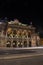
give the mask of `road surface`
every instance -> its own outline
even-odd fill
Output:
[[[2,49],[0,47],[0,65],[43,65],[43,48],[38,49],[40,48],[36,49],[37,48],[33,49],[26,49],[26,48],[19,50],[21,49],[15,49],[11,48],[13,49],[7,49],[9,48],[5,49],[6,48]]]
[[[38,55],[40,56],[36,56],[26,57],[18,58],[6,59],[0,59],[0,65],[43,65],[43,55]]]

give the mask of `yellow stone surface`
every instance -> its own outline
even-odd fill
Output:
[[[41,38],[40,41],[40,45],[43,45],[43,38]]]

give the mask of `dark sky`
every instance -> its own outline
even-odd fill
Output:
[[[38,25],[43,27],[43,17],[42,14],[43,16],[43,12],[42,5],[43,3],[41,4],[40,0],[39,1],[37,0],[33,0],[35,1],[31,0],[27,1],[29,0],[19,0],[21,1],[13,0],[0,0],[0,17],[2,18],[3,17],[7,17],[11,19],[16,18],[17,18],[23,22],[25,23],[29,23],[29,21],[32,21],[35,25],[39,26]]]

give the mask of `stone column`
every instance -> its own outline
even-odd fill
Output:
[[[18,43],[19,39],[18,41],[18,35],[16,33],[16,37],[15,35],[17,43],[17,47],[18,47]]]
[[[14,36],[13,38],[13,32],[12,30],[11,37],[11,48],[13,45]]]
[[[22,36],[22,47],[24,47],[24,38]]]
[[[37,37],[33,36],[31,38],[31,46],[34,47],[36,46],[36,38]]]
[[[3,35],[3,31],[1,31],[1,46],[3,46],[3,38],[2,40]]]
[[[7,33],[6,31],[5,40],[5,46],[6,48],[7,38]]]
[[[25,39],[24,33],[24,29],[22,32],[22,47],[24,47],[24,37]]]
[[[0,48],[1,46],[1,31],[0,33]]]
[[[17,46],[18,48],[19,40],[19,35],[20,31],[18,29],[17,32],[16,36],[17,40]]]
[[[27,43],[27,47],[29,47],[29,42],[28,33],[26,33],[27,39],[26,37]]]

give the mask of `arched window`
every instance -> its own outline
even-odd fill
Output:
[[[15,30],[13,30],[13,36],[14,38],[17,33],[17,31]]]
[[[27,41],[24,41],[24,47],[27,47]]]
[[[13,47],[17,47],[17,41],[13,41]]]

